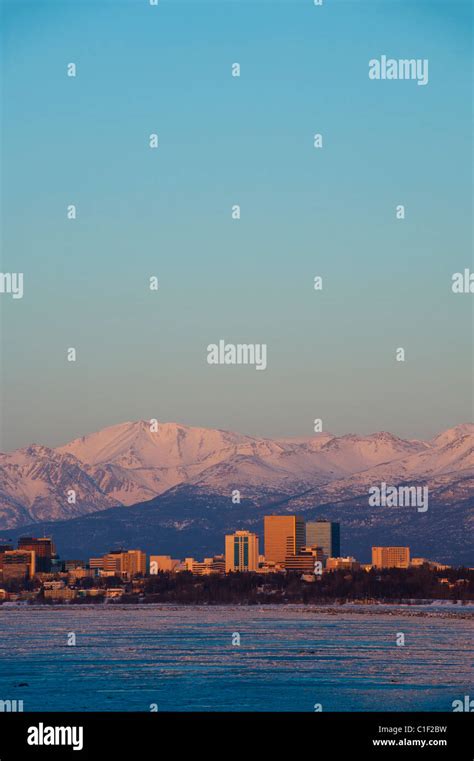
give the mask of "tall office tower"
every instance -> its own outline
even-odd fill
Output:
[[[256,571],[258,568],[259,550],[258,548],[259,540],[256,534],[246,531],[238,531],[233,534],[225,536],[225,571]]]
[[[283,564],[287,556],[294,555],[305,545],[305,526],[304,519],[295,515],[278,516],[272,515],[264,517],[264,541],[265,547],[264,551],[266,562],[270,561]]]
[[[30,550],[13,550],[9,551],[5,551],[3,559],[3,580],[32,578],[35,574],[35,552]]]
[[[310,547],[313,546],[322,548],[326,557],[340,557],[340,524],[324,520],[318,520],[306,523],[306,546]]]
[[[13,550],[13,546],[8,544],[0,544],[0,572],[3,567],[4,557],[5,552]]]
[[[385,547],[372,547],[372,565],[378,568],[408,568],[410,563],[410,552],[409,547],[396,546],[392,547],[389,546]]]
[[[44,537],[40,538],[30,537],[21,537],[18,542],[18,549],[21,550],[35,551],[36,572],[42,572],[49,573],[51,570],[51,563],[55,550],[53,542],[51,538]]]

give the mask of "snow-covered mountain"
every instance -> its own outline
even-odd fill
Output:
[[[471,495],[474,472],[474,424],[464,424],[445,431],[430,441],[404,440],[385,432],[362,436],[352,434],[341,436],[324,433],[307,439],[301,438],[263,439],[225,431],[184,426],[174,423],[159,423],[155,432],[146,420],[116,425],[77,439],[56,449],[35,445],[6,454],[0,454],[0,529],[49,520],[64,520],[120,505],[128,506],[149,500],[177,487],[186,486],[200,493],[230,497],[232,490],[239,489],[243,499],[249,499],[258,504],[290,497],[304,505],[309,499],[313,505],[364,494],[370,486],[378,483],[429,482],[455,499],[460,487],[465,497]],[[71,488],[76,492],[76,504],[67,500]]]
[[[32,445],[8,454],[0,454],[0,526],[4,528],[32,522],[67,519],[115,506],[118,502],[103,492],[97,482],[90,476],[82,463],[70,454],[62,453],[44,446]],[[75,492],[75,502],[72,494],[71,490]]]
[[[384,482],[391,485],[404,484],[428,484],[432,492],[437,484],[445,487],[451,483],[454,498],[458,490],[462,490],[462,498],[473,495],[474,491],[466,494],[466,483],[470,483],[472,488],[474,476],[474,426],[462,425],[447,431],[421,447],[419,451],[378,464],[373,467],[354,472],[350,478],[335,479],[319,490],[318,499],[328,502],[368,493],[370,487]]]
[[[251,437],[226,431],[189,427],[172,423],[159,424],[157,432],[151,432],[149,422],[139,421],[115,426],[71,442],[57,451],[71,453],[88,467],[88,471],[106,493],[125,504],[131,504],[151,498],[179,484],[190,483],[220,494],[228,493],[233,489],[246,489],[248,495],[253,497],[270,492],[287,494],[338,478],[350,475],[373,466],[424,451],[428,445],[424,443],[405,441],[387,433],[374,434],[364,437],[352,435],[337,437],[327,433],[304,439],[284,439],[274,440]]]

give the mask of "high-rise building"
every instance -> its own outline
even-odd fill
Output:
[[[31,537],[21,537],[18,542],[18,550],[27,550],[35,552],[36,568],[36,572],[50,573],[51,567],[52,558],[55,553],[55,550],[53,542],[51,538],[43,537],[39,538]]]
[[[13,546],[9,544],[0,544],[0,571],[3,567],[3,565],[5,552],[13,550]]]
[[[233,534],[225,536],[225,571],[255,571],[258,569],[259,555],[259,540],[256,534],[246,531],[237,531]]]
[[[306,545],[321,547],[326,557],[340,557],[340,524],[324,520],[318,520],[306,523]]]
[[[408,568],[410,563],[410,552],[409,547],[393,546],[395,547],[372,547],[372,565],[378,568]]]
[[[32,578],[35,574],[35,552],[28,550],[12,550],[4,552],[3,563],[3,580]]]
[[[272,515],[264,517],[264,551],[266,562],[272,561],[283,565],[287,556],[297,554],[302,547],[305,546],[305,524],[303,518],[293,515],[287,515],[281,516]]]

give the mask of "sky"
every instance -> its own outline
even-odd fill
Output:
[[[154,7],[146,0],[2,0],[1,179],[2,272],[24,272],[24,298],[1,293],[1,451],[36,443],[54,446],[115,423],[142,418],[238,431],[259,436],[312,436],[314,419],[322,419],[323,430],[338,434],[386,430],[408,438],[426,438],[473,417],[473,294],[451,292],[452,274],[472,270],[472,8],[469,0],[325,0],[320,8],[310,0],[161,1]],[[207,346],[222,339],[231,343],[266,343],[268,368],[207,364]],[[369,80],[368,61],[381,57],[429,59],[429,82]],[[76,205],[77,219],[66,219],[69,204]],[[148,145],[152,132],[160,136],[157,150]],[[315,132],[323,135],[323,148],[312,145]],[[151,276],[159,277],[159,291],[149,290]],[[232,205],[241,205],[241,219],[232,219]],[[405,220],[395,218],[398,204],[405,205]],[[323,277],[322,291],[314,291],[314,276]],[[76,63],[76,77],[66,76],[70,62]],[[70,347],[76,348],[76,362],[66,360]],[[405,349],[405,362],[395,360],[399,347]],[[240,63],[240,77],[232,77],[233,63]]]

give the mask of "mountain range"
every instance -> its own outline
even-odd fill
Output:
[[[36,444],[0,456],[0,531],[9,537],[39,531],[38,523],[56,537],[58,548],[71,554],[106,551],[111,546],[134,544],[150,551],[196,553],[222,551],[222,532],[251,527],[259,531],[264,513],[292,511],[308,519],[322,516],[342,521],[350,532],[351,542],[343,543],[344,552],[356,552],[375,543],[395,544],[411,542],[418,554],[429,552],[448,562],[471,562],[472,508],[474,501],[474,424],[465,423],[449,429],[430,440],[406,440],[385,432],[361,436],[353,434],[337,436],[325,432],[309,438],[266,439],[225,431],[184,426],[174,423],[158,423],[155,430],[144,420],[111,426],[54,449]],[[382,482],[392,485],[427,485],[431,504],[426,514],[417,513],[416,508],[374,508],[368,506],[368,489]]]

